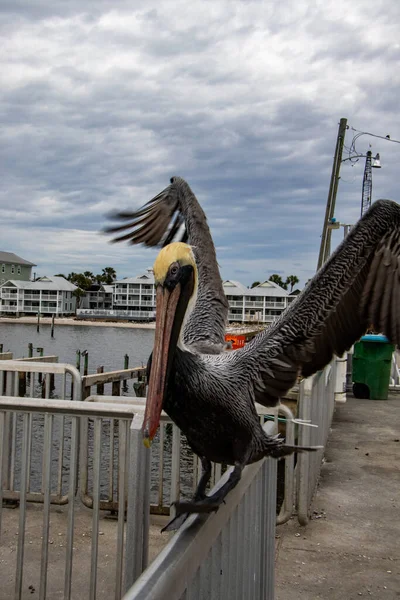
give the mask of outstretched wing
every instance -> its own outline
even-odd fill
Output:
[[[180,241],[188,242],[192,247],[198,270],[198,293],[196,305],[185,327],[184,334],[184,342],[198,351],[208,353],[220,353],[225,345],[224,338],[228,307],[216,259],[215,249],[204,212],[186,181],[179,177],[172,177],[170,185],[136,212],[121,212],[113,214],[111,218],[124,222],[114,227],[109,227],[105,231],[109,233],[123,233],[114,238],[113,242],[126,241],[132,244],[142,243],[148,246],[164,246],[176,240],[182,234]]]
[[[393,343],[400,344],[400,205],[388,200],[381,200],[376,202],[352,230],[327,262],[307,285],[305,289],[276,322],[257,336],[244,348],[233,353],[232,361],[237,362],[238,372],[244,372],[254,381],[256,401],[271,407],[295,384],[298,375],[309,376],[329,363],[334,354],[341,355],[359,339],[369,326],[385,334]]]

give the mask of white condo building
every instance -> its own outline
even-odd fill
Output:
[[[155,320],[156,300],[153,271],[149,269],[144,273],[134,278],[126,278],[115,282],[110,286],[102,286],[96,293],[95,300],[92,292],[88,291],[81,308],[77,310],[77,315],[81,318],[111,318],[144,321]],[[228,321],[237,323],[256,322],[268,324],[275,320],[295,297],[272,281],[266,281],[251,289],[236,281],[228,280],[223,282],[223,287],[229,303]],[[105,296],[105,287],[109,298],[112,289],[112,307],[106,309]]]
[[[36,314],[51,315],[53,314],[57,316],[75,314],[76,308],[76,299],[73,293],[78,287],[61,277],[52,276],[54,277],[41,277],[35,281],[13,280],[9,280],[0,286],[0,315],[12,314],[17,316],[21,316],[25,314]]]

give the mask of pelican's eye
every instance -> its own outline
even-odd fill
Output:
[[[177,263],[174,263],[170,266],[169,273],[171,276],[175,276],[179,273],[180,267],[179,263],[175,262]]]

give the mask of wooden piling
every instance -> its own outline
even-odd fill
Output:
[[[55,315],[53,314],[52,313],[51,329],[51,338],[54,338],[54,327]]]
[[[81,354],[80,350],[77,350],[76,353],[76,368],[80,373],[81,361]],[[74,385],[72,380],[71,385],[71,398],[75,397],[74,396]]]
[[[96,385],[96,391],[97,395],[104,395],[104,384],[101,383]],[[97,373],[104,373],[104,366],[99,366],[97,369]]]
[[[120,380],[118,380],[112,382],[112,396],[119,396],[120,394],[120,384],[121,384]]]
[[[3,343],[0,343],[0,354],[3,353]]]
[[[28,346],[28,358],[32,358],[33,356],[33,343],[29,343]]]
[[[39,334],[40,330],[40,312],[38,312],[37,315],[37,331]]]
[[[85,377],[86,376],[88,375],[88,353],[86,350],[82,352],[82,354],[84,357],[84,369],[83,373]]]
[[[43,347],[37,347],[36,349],[39,354],[39,356],[43,357]],[[38,382],[41,383],[42,383],[43,375],[44,374],[40,373],[38,375]]]
[[[26,393],[26,373],[24,372],[19,372],[18,375],[19,382],[18,389],[18,393],[19,397],[24,397]]]
[[[129,368],[129,357],[126,353],[124,356],[124,368],[125,370]],[[122,386],[123,393],[124,392],[128,392],[128,385],[127,380],[124,380]]]

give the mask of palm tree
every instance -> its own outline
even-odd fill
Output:
[[[116,279],[117,275],[115,269],[112,267],[107,267],[102,269],[102,275],[104,278],[104,283],[108,284],[112,284]]]
[[[287,289],[287,283],[283,281],[280,275],[276,274],[272,274],[269,278],[269,281],[271,281],[275,283],[284,289]]]
[[[299,278],[295,275],[288,275],[286,279],[286,285],[290,285],[290,292],[292,292],[294,286],[298,283],[299,283]]]

